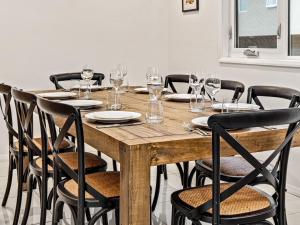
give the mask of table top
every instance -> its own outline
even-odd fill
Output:
[[[154,125],[144,124],[133,126],[126,126],[107,128],[97,128],[97,124],[88,122],[83,116],[88,112],[82,111],[85,141],[88,144],[100,151],[118,161],[119,159],[120,144],[130,147],[144,146],[142,147],[151,153],[151,165],[156,165],[211,158],[211,137],[189,132],[183,126],[183,122],[190,122],[193,118],[215,114],[209,107],[204,112],[198,113],[193,113],[189,111],[189,103],[165,101],[163,101],[164,115],[164,119],[163,123]],[[255,128],[236,131],[232,131],[233,135],[251,152],[256,152],[276,149],[284,138],[287,130],[281,127],[275,130],[270,130],[262,128]],[[145,120],[145,114],[147,110],[147,104],[149,97],[147,94],[140,94],[136,93],[132,90],[121,95],[121,100],[124,107],[123,111],[131,111],[143,113],[141,120]],[[92,99],[100,100],[106,103],[108,94],[107,90],[92,92]],[[224,157],[236,154],[229,145],[222,141],[221,145],[222,149],[221,153]],[[294,138],[293,146],[300,146],[300,132]],[[105,106],[96,110],[100,111],[106,110]],[[63,122],[58,118],[57,125]],[[209,102],[205,104],[209,106]]]

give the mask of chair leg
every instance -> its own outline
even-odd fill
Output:
[[[107,212],[111,211],[109,210],[111,209],[103,208],[94,215],[89,222],[88,225],[94,225],[102,216],[102,218],[106,218],[106,223],[107,221]],[[103,225],[107,225],[104,223],[103,221]]]
[[[13,225],[17,225],[20,215],[21,205],[22,199],[22,195],[23,177],[23,160],[17,160],[17,170],[18,182],[17,195],[17,199],[16,203],[15,212],[14,216]]]
[[[118,170],[117,163],[114,159],[113,161],[113,171],[117,172]]]
[[[160,191],[161,179],[162,170],[162,166],[157,166],[156,184],[154,198],[153,196],[152,206],[151,208],[153,212],[155,209],[157,204]]]
[[[70,209],[72,216],[74,224],[79,225],[78,221],[77,208],[70,205],[68,205]],[[80,225],[82,225],[81,223]]]
[[[27,193],[27,197],[26,202],[25,209],[21,225],[26,225],[28,220],[29,213],[30,213],[32,197],[34,179],[32,174],[29,173],[28,177],[27,186],[28,188]]]
[[[195,168],[197,167],[194,167],[191,172],[188,179],[188,187],[191,187],[192,185],[192,183],[194,175],[195,174],[197,169]]]
[[[106,212],[104,215],[103,213],[102,220],[103,225],[108,225],[108,218]]]
[[[52,225],[57,225],[58,223],[62,218],[62,214],[64,202],[58,199],[57,199],[53,207],[53,214],[52,221]]]
[[[47,177],[43,177],[42,180],[42,184],[41,201],[41,212],[40,221],[40,225],[44,225],[46,222],[47,205],[48,189],[48,179]]]
[[[87,207],[85,212],[87,221],[90,221],[91,220],[91,216],[90,209]]]
[[[168,180],[167,166],[168,165],[164,165],[163,167],[164,179],[167,180]]]
[[[119,208],[116,208],[115,211],[115,224],[118,225],[120,224],[119,209]]]
[[[183,188],[187,188],[188,186],[189,170],[189,162],[184,162],[183,165],[184,169],[183,178]]]
[[[8,176],[6,187],[5,193],[2,201],[2,205],[3,207],[6,206],[6,205],[9,195],[11,187],[12,180],[13,174],[13,166],[14,168],[13,163],[14,163],[13,161],[13,157],[10,153],[9,159],[9,163]]]
[[[51,208],[53,200],[53,193],[54,195],[53,191],[54,192],[53,188],[52,188],[48,196],[47,203],[47,210],[51,210]]]

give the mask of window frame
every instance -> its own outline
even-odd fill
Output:
[[[237,9],[235,5],[237,1],[227,0],[219,1],[218,9],[219,13],[219,46],[221,46],[219,49],[219,58],[221,63],[248,64],[287,67],[300,67],[300,56],[290,56],[290,36],[289,38],[290,30],[290,0],[286,1],[282,0],[277,2],[278,12],[278,23],[281,27],[280,38],[278,42],[277,49],[265,49],[261,48],[257,50],[261,53],[258,58],[251,58],[244,55],[243,52],[246,48],[235,48],[236,31],[235,30],[236,22],[236,18],[237,14],[231,12],[235,12]]]

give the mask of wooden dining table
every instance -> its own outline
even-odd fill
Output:
[[[208,101],[206,110],[200,113],[193,113],[189,111],[189,103],[183,102],[175,102],[163,100],[164,116],[163,123],[150,125],[146,123],[134,126],[124,126],[105,128],[100,128],[94,123],[88,121],[83,117],[88,111],[82,111],[83,124],[85,143],[93,147],[111,158],[120,162],[120,225],[150,225],[151,214],[150,209],[150,168],[153,166],[212,158],[212,145],[211,136],[203,135],[191,132],[184,128],[183,123],[189,122],[194,118],[202,116],[208,116],[218,112],[212,112]],[[256,128],[236,131],[232,131],[234,137],[251,152],[260,152],[274,149],[279,146],[286,133],[286,128],[280,128],[271,130],[266,128]],[[139,94],[131,90],[121,95],[121,99],[124,111],[142,112],[141,120],[145,122],[145,115],[147,108],[149,98],[148,94]],[[107,96],[111,93],[107,90],[92,92],[92,99],[103,101],[104,107],[96,110],[106,110],[105,105],[107,101]],[[237,153],[228,145],[223,140],[221,143],[221,156],[232,156]],[[300,146],[300,135],[298,132],[293,142],[293,146]],[[58,127],[63,122],[58,119],[57,123]]]

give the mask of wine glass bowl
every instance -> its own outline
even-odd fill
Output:
[[[212,105],[214,104],[215,96],[221,89],[221,80],[217,78],[207,78],[205,81],[205,90],[208,95],[211,99]]]
[[[86,89],[84,98],[87,99],[91,98],[90,97],[91,88],[91,84],[90,83],[94,75],[94,71],[86,66],[85,66],[82,71],[81,73],[81,77],[86,83],[87,87]]]

